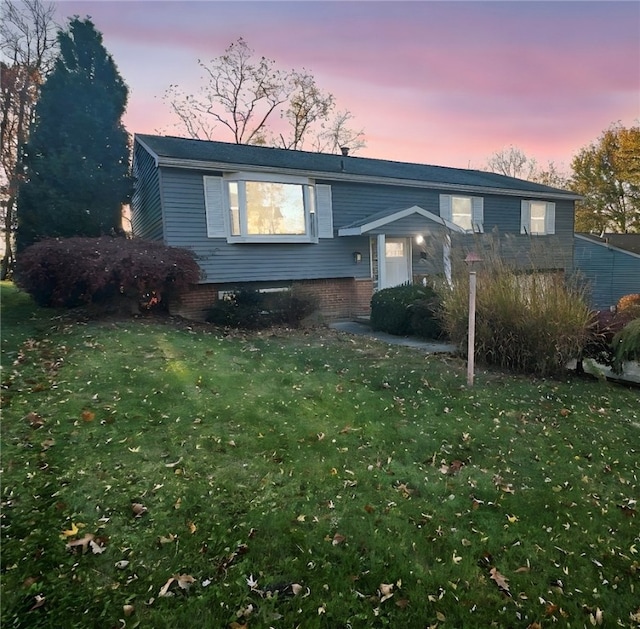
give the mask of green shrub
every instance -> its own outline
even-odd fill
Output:
[[[276,325],[286,325],[290,327],[298,327],[304,319],[316,310],[317,304],[313,298],[296,294],[294,290],[272,293],[265,293],[249,288],[241,288],[230,292],[210,309],[206,319],[210,323],[226,327],[256,330]]]
[[[581,288],[568,282],[558,273],[540,273],[533,269],[526,273],[511,267],[495,255],[484,261],[477,273],[477,285],[475,350],[478,361],[516,372],[545,376],[556,375],[563,371],[570,360],[579,357],[590,336],[590,327],[593,317]],[[451,287],[444,285],[441,291],[442,303],[442,322],[451,340],[459,346],[461,351],[466,351],[468,330],[469,294],[469,272],[463,265],[459,265]]]
[[[200,269],[192,253],[185,249],[169,247],[160,242],[104,236],[99,238],[74,237],[65,239],[46,239],[33,244],[22,252],[16,262],[15,283],[32,296],[38,305],[48,307],[73,307],[91,305],[105,310],[115,305],[133,301],[143,309],[161,307],[187,287],[200,279]]]
[[[439,304],[437,293],[430,287],[412,284],[408,284],[381,290],[374,294],[371,301],[371,312],[370,321],[373,329],[396,335],[413,335],[425,338],[440,338],[442,330],[437,312]]]
[[[631,321],[619,332],[615,335],[612,342],[612,346],[614,357],[612,366],[615,373],[621,373],[624,361],[640,360],[640,318]]]

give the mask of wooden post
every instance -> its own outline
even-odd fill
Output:
[[[476,303],[476,271],[470,271],[469,278],[469,309],[468,332],[468,354],[467,377],[467,386],[472,387],[474,383],[474,365],[475,343],[475,325]]]

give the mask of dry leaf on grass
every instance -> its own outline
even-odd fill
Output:
[[[78,534],[79,530],[79,527],[74,523],[72,523],[70,529],[62,531],[62,536],[65,537],[72,537]]]
[[[187,591],[195,582],[195,578],[190,575],[182,574],[171,576],[160,590],[158,596],[161,597],[167,597],[175,595],[170,589],[175,583],[180,589]]]
[[[490,578],[495,581],[500,590],[510,595],[510,590],[508,582],[506,578],[494,567],[490,571]]]
[[[338,533],[337,533],[333,536],[332,541],[332,545],[336,546],[346,541],[346,537]]]
[[[148,509],[142,504],[137,502],[133,503],[132,502],[131,508],[134,515],[137,518],[141,517],[144,513],[146,513]]]
[[[379,587],[378,594],[380,598],[381,603],[393,597],[394,584],[389,584],[381,583]]]
[[[83,538],[71,541],[66,544],[66,549],[72,551],[79,551],[84,555],[89,549],[89,544],[94,540],[95,536],[90,533],[86,533]]]
[[[27,414],[24,419],[28,422],[31,428],[38,429],[44,425],[44,421],[41,416],[36,413],[32,411]]]
[[[32,611],[41,607],[45,604],[46,600],[46,597],[40,594],[37,594],[34,598],[34,602],[33,606],[28,611]]]

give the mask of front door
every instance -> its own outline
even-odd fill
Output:
[[[380,288],[384,288],[396,286],[410,282],[411,278],[410,257],[410,239],[406,238],[386,238],[384,243],[385,249],[385,268],[383,284]]]

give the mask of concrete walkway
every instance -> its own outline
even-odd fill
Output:
[[[333,322],[328,326],[332,329],[356,335],[367,336],[374,339],[394,345],[402,345],[425,351],[427,353],[447,353],[452,354],[456,352],[456,346],[451,344],[432,341],[427,341],[414,338],[397,336],[382,332],[372,330],[370,326],[365,323],[350,321]]]

